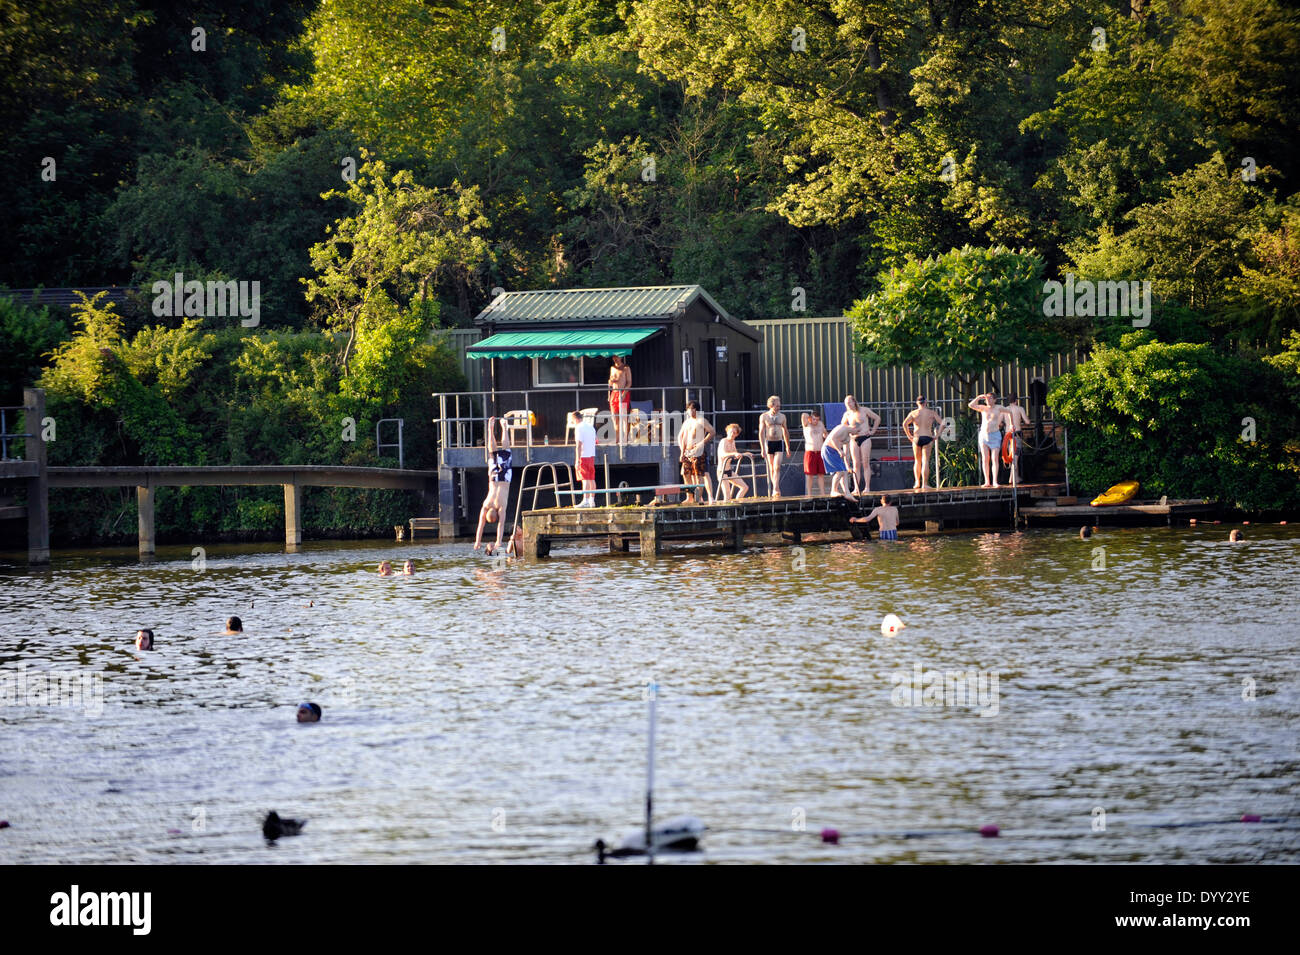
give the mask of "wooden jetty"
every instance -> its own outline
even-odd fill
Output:
[[[1062,484],[1040,484],[993,488],[975,487],[873,492],[853,503],[841,497],[748,498],[735,501],[693,505],[568,507],[527,510],[522,515],[526,555],[546,557],[557,542],[607,541],[611,552],[629,552],[635,543],[642,554],[657,554],[673,543],[711,541],[736,550],[744,546],[746,536],[779,533],[796,544],[806,534],[841,533],[857,539],[869,536],[866,525],[849,523],[851,517],[864,516],[878,503],[880,493],[887,494],[900,511],[900,527],[921,527],[931,531],[960,526],[1010,526],[1019,503],[1061,493]]]
[[[1068,505],[1057,505],[1044,501],[1020,509],[1021,520],[1026,524],[1141,524],[1164,523],[1171,527],[1176,519],[1186,519],[1216,514],[1219,509],[1219,503],[1203,500],[1181,500],[1134,500],[1120,504],[1095,507],[1088,504]]]

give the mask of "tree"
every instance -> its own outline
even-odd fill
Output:
[[[920,261],[911,260],[879,277],[880,290],[855,303],[847,313],[857,334],[856,353],[865,363],[875,366],[909,365],[919,372],[958,380],[967,399],[973,398],[978,377],[1005,363],[1037,364],[1045,361],[1065,347],[1067,339],[1059,322],[1044,315],[1042,282],[1043,262],[1035,253],[1000,248],[966,247]]]
[[[483,233],[489,224],[483,216],[477,188],[463,189],[458,182],[445,191],[420,186],[406,169],[390,175],[384,162],[366,161],[346,191],[326,193],[323,199],[341,195],[358,208],[356,215],[337,222],[328,239],[311,247],[311,262],[317,276],[305,280],[308,301],[318,302],[327,326],[348,336],[340,359],[346,373],[361,324],[383,324],[393,304],[404,306],[429,299],[434,283],[446,282],[465,300],[470,286],[491,262],[491,251]]]

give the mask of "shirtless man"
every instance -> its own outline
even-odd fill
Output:
[[[851,470],[854,480],[854,492],[859,493],[870,492],[871,471],[870,467],[871,445],[871,437],[880,425],[880,416],[860,404],[853,395],[847,395],[844,400],[846,410],[841,422],[853,428],[853,442],[850,448],[851,454]]]
[[[509,491],[512,474],[512,457],[510,447],[509,431],[504,420],[492,416],[488,421],[485,443],[485,457],[488,468],[488,492],[481,507],[474,547],[476,551],[482,544],[483,531],[487,523],[497,523],[496,543],[487,545],[485,553],[491,555],[502,543]],[[500,440],[497,436],[497,422],[500,421]]]
[[[720,497],[724,501],[731,499],[731,490],[735,491],[735,499],[743,498],[749,490],[745,480],[739,476],[739,469],[742,453],[737,449],[736,442],[742,430],[739,424],[733,423],[726,426],[725,436],[719,443],[718,480],[718,489]]]
[[[613,363],[609,373],[609,403],[614,422],[618,445],[626,444],[626,429],[630,407],[630,392],[632,385],[632,374],[623,356],[613,356]]]
[[[1023,480],[1020,462],[1021,451],[1023,446],[1022,431],[1029,423],[1029,416],[1020,404],[1018,397],[1012,397],[1006,409],[1010,431],[1015,435],[1013,450],[1013,466],[1015,470],[1015,481],[1020,484]]]
[[[880,504],[864,517],[856,517],[850,518],[850,523],[857,523],[866,524],[874,519],[878,521],[879,539],[883,541],[897,541],[897,529],[899,521],[899,513],[897,507],[890,504],[887,495],[881,495]]]
[[[841,495],[850,501],[856,503],[856,499],[849,488],[849,477],[845,460],[849,455],[848,446],[851,439],[852,429],[841,422],[826,435],[822,449],[822,456],[827,474],[831,475],[831,483],[830,496]]]
[[[906,416],[902,424],[902,429],[912,445],[914,462],[914,489],[929,490],[928,482],[930,454],[936,438],[936,429],[943,424],[940,416],[929,407],[925,396],[919,396],[916,400],[917,407]]]
[[[770,497],[780,498],[780,471],[784,456],[790,456],[789,433],[785,416],[780,411],[781,404],[778,396],[772,395],[767,401],[767,411],[759,416],[758,439],[760,450],[766,463]]]
[[[813,496],[815,483],[817,495],[825,495],[826,471],[821,453],[827,432],[817,412],[811,412],[800,415],[805,446],[804,454],[805,496]]]
[[[707,446],[716,433],[710,423],[700,416],[698,403],[692,400],[687,402],[686,409],[687,416],[678,435],[678,441],[681,452],[681,472],[684,485],[704,485],[709,503],[713,500],[712,482],[707,470]],[[687,487],[683,504],[697,504],[695,487]]]
[[[992,390],[971,400],[968,406],[981,414],[981,424],[978,436],[977,445],[985,487],[998,487],[999,458],[1002,441],[1002,429],[1004,422],[1008,417],[1007,409],[998,403],[996,392]]]

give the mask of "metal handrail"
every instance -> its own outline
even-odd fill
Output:
[[[597,419],[607,418],[611,415],[607,408],[602,409],[608,390],[605,386],[581,385],[576,387],[535,388],[506,391],[490,390],[433,393],[439,403],[438,417],[432,422],[440,426],[441,448],[465,448],[474,447],[476,425],[481,425],[489,407],[515,402],[511,396],[517,396],[523,407],[508,407],[504,410],[521,410],[532,413],[533,395],[553,396],[571,394],[573,409],[597,406]],[[650,412],[650,420],[660,421],[658,444],[667,444],[668,433],[662,422],[668,416],[677,412],[667,412],[668,396],[681,394],[683,408],[689,400],[697,400],[701,406],[701,414],[716,425],[716,394],[711,386],[675,385],[671,386],[640,386],[629,389],[634,399],[639,394],[658,399],[658,409]],[[522,446],[530,449],[538,445],[529,426]],[[481,402],[481,409],[474,408],[475,400]]]
[[[555,493],[557,506],[559,505],[559,492],[564,489],[568,494],[574,491],[574,479],[572,465],[560,462],[536,462],[525,465],[520,474],[519,493],[516,499],[514,517],[511,524],[511,534],[516,529],[524,496],[531,489],[533,493],[532,504],[529,510],[537,510],[538,495],[541,491],[549,490]],[[538,482],[531,488],[526,486],[527,475],[531,469],[536,469]],[[552,484],[539,483],[543,469],[550,469]],[[563,469],[568,479],[562,484],[559,477],[559,469]]]
[[[7,461],[21,461],[21,458],[10,458],[8,448],[11,439],[23,439],[36,438],[35,434],[26,432],[18,433],[9,433],[5,412],[12,411],[31,412],[32,408],[20,405],[18,406],[0,406],[0,460]]]
[[[749,479],[751,483],[751,488],[750,499],[757,497],[757,479],[754,460],[755,456],[755,452],[739,452],[738,457],[748,462],[750,466],[750,474]],[[740,473],[741,462],[737,461],[736,477],[744,481],[744,476]],[[721,488],[722,480],[720,475],[716,475],[718,478],[718,492],[721,493]],[[740,499],[733,498],[731,499],[726,499],[728,503],[731,501]]]

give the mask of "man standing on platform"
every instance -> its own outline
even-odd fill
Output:
[[[627,439],[626,430],[630,408],[630,401],[632,382],[632,374],[623,356],[615,355],[609,374],[609,402],[618,444],[625,444]]]
[[[588,492],[576,506],[585,508],[596,507],[594,491],[596,489],[595,468],[596,431],[591,422],[587,421],[580,411],[571,412],[571,418],[574,424],[576,470],[584,491]]]
[[[831,430],[825,437],[822,449],[822,456],[826,473],[831,476],[830,496],[842,496],[851,502],[857,502],[850,489],[849,476],[846,461],[851,453],[847,447],[854,429],[842,423]]]
[[[906,416],[902,424],[902,430],[912,444],[914,465],[914,489],[929,490],[930,455],[937,435],[936,429],[942,427],[943,422],[937,413],[928,407],[926,398],[920,395],[916,400],[917,407]]]
[[[683,504],[698,504],[696,497],[698,486],[702,484],[706,490],[708,503],[713,502],[713,489],[707,466],[707,447],[715,433],[709,422],[700,416],[698,403],[693,400],[687,402],[686,409],[687,417],[678,436],[678,441],[681,452],[681,473],[686,492]]]
[[[1007,409],[998,402],[996,390],[992,389],[969,402],[968,407],[981,413],[981,423],[978,435],[977,446],[982,467],[985,487],[998,488],[999,459],[1003,437],[1002,430],[1007,414]]]
[[[825,495],[825,467],[821,454],[823,443],[827,433],[818,413],[814,411],[801,414],[801,420],[804,442],[805,496]]]

